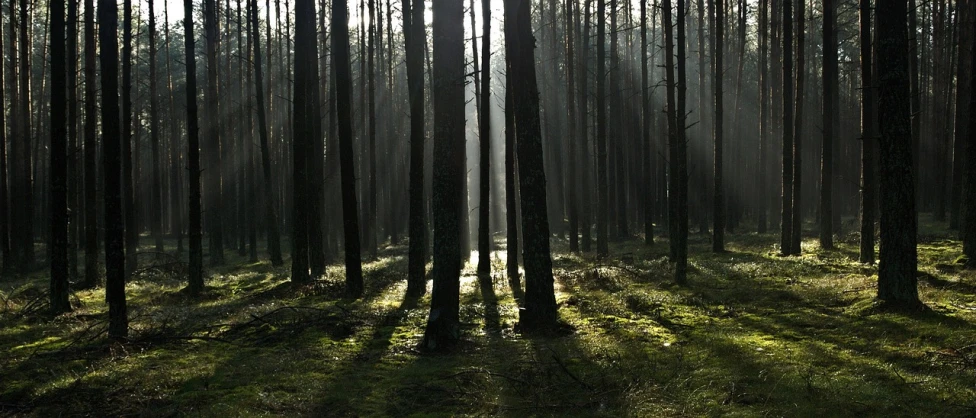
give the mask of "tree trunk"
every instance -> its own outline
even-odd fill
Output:
[[[512,42],[512,78],[514,90],[515,121],[518,149],[519,184],[522,212],[522,229],[525,242],[524,259],[526,275],[525,306],[520,312],[520,325],[523,331],[550,331],[556,326],[556,309],[549,238],[549,225],[546,196],[546,178],[543,164],[542,131],[539,115],[539,98],[536,77],[534,50],[529,1],[506,0],[505,5],[505,25],[514,25],[512,32],[515,36],[505,42]]]
[[[332,50],[336,74],[335,80],[337,99],[337,122],[339,137],[339,152],[344,232],[346,278],[346,293],[352,297],[362,296],[363,288],[360,241],[355,182],[352,141],[353,140],[351,106],[352,101],[351,92],[352,80],[350,68],[350,51],[348,29],[348,14],[346,0],[333,0],[332,7]]]
[[[597,257],[604,257],[608,256],[608,227],[607,223],[608,207],[607,149],[606,90],[606,71],[605,67],[606,57],[605,45],[606,41],[606,0],[598,0],[598,6],[597,17],[598,21],[597,48],[596,90],[597,124],[597,136],[596,140],[598,197],[597,202]]]
[[[725,21],[723,0],[709,0],[709,17],[714,23],[711,50],[713,61],[712,69],[713,73],[714,95],[714,127],[713,131],[714,147],[714,166],[713,179],[714,183],[713,208],[713,230],[712,251],[717,252],[724,252],[725,219],[725,200],[723,180],[724,174],[723,169],[724,101],[723,92],[724,70],[723,62]]]
[[[85,114],[84,143],[85,233],[85,275],[82,287],[89,288],[96,287],[99,281],[98,251],[97,194],[96,147],[97,109],[96,96],[97,92],[96,75],[96,57],[94,0],[85,0],[85,77]]]
[[[588,82],[590,30],[591,22],[591,0],[585,0],[585,19],[582,40],[580,47],[580,101],[579,106],[580,136],[581,161],[580,170],[581,184],[574,187],[581,187],[582,193],[580,197],[581,207],[581,227],[582,231],[581,238],[581,248],[583,252],[592,252],[592,221],[591,212],[592,206],[591,159],[590,155],[589,108],[589,87]]]
[[[133,175],[132,134],[133,115],[131,94],[132,86],[132,31],[131,0],[124,0],[123,5],[122,84],[121,99],[122,140],[121,144],[122,154],[122,173],[123,213],[125,225],[125,245],[126,253],[125,272],[127,279],[137,267],[138,232],[137,217],[134,192],[136,188],[135,179]]]
[[[78,0],[68,0],[66,29],[67,33],[66,47],[67,65],[67,105],[68,175],[67,186],[69,213],[69,236],[68,240],[69,262],[69,277],[73,279],[79,279],[78,251],[81,235],[81,227],[82,201],[79,187],[81,176],[79,165],[81,150],[78,134],[78,102],[77,91],[78,75]],[[0,199],[5,199],[6,182],[2,181],[0,187]],[[5,153],[0,145],[0,160],[4,159]],[[1,215],[0,222],[6,223],[6,215]],[[3,82],[2,75],[0,75],[0,90],[2,90]],[[0,231],[0,236],[6,237],[5,231]],[[0,205],[0,210],[5,210],[2,206],[7,204],[5,202]],[[0,47],[0,56],[2,56],[2,47]],[[0,64],[0,73],[2,73],[2,64]],[[0,104],[2,101],[2,94],[0,94]],[[2,44],[2,36],[0,36],[0,44]],[[4,130],[1,123],[0,130]],[[0,143],[4,138],[0,137]]]
[[[963,244],[963,253],[966,259],[967,267],[972,268],[976,267],[976,94],[970,94],[968,112],[968,130],[969,136],[965,148],[965,158],[969,164],[964,164],[966,172],[963,190],[962,236]],[[969,76],[970,86],[976,86],[976,71],[970,71]],[[976,36],[976,16],[971,16],[970,29]],[[976,51],[970,55],[971,68],[976,70]]]
[[[873,49],[871,30],[871,5],[870,0],[860,0],[859,6],[860,32],[861,78],[862,82],[861,95],[861,160],[860,241],[859,262],[873,264],[875,260],[875,224],[876,190],[876,159],[877,135],[875,131],[875,122],[877,118],[875,107]]]
[[[193,14],[192,0],[184,0],[184,47],[186,64],[187,132],[188,142],[187,167],[189,174],[189,208],[188,213],[189,261],[189,279],[187,290],[194,295],[201,293],[204,287],[203,268],[202,235],[201,169],[200,160],[199,125],[197,102],[197,90],[194,31],[192,18]]]
[[[794,168],[793,154],[794,148],[794,106],[793,99],[794,93],[793,76],[793,25],[792,0],[784,0],[782,4],[782,61],[783,65],[782,86],[782,108],[783,118],[782,127],[783,131],[782,166],[782,206],[780,254],[789,255],[793,254],[792,248],[793,240],[793,214]]]
[[[479,275],[488,276],[491,271],[491,250],[490,211],[490,143],[491,139],[490,134],[491,78],[490,51],[490,25],[491,9],[489,0],[482,0],[482,19],[483,25],[482,40],[483,44],[482,51],[480,109],[480,120],[479,125],[480,135],[480,188],[479,211],[479,258],[478,271]]]
[[[262,160],[262,168],[264,180],[265,226],[267,228],[269,257],[273,266],[279,266],[283,265],[282,255],[280,245],[280,237],[276,212],[276,195],[274,189],[274,182],[272,178],[272,170],[269,140],[269,131],[264,102],[264,90],[262,84],[263,79],[259,27],[258,23],[257,0],[251,0],[251,9],[250,16],[252,32],[250,38],[253,38],[254,46],[254,83],[256,100],[259,135]]]
[[[806,0],[797,0],[796,18],[797,16],[796,39],[795,96],[793,152],[793,178],[792,225],[790,253],[798,256],[801,252],[803,208],[801,204],[802,192],[802,150],[801,146],[805,96],[804,95],[806,70],[805,65],[805,24],[806,18],[805,5]]]
[[[518,224],[518,205],[519,195],[517,185],[517,166],[515,112],[514,105],[514,84],[512,77],[513,44],[505,42],[506,56],[506,85],[505,108],[505,174],[506,196],[507,238],[506,242],[507,258],[507,268],[509,280],[515,287],[521,289],[519,266],[519,232],[520,228]],[[505,39],[514,38],[514,25],[506,23],[504,27]]]
[[[109,307],[109,323],[108,334],[111,339],[124,340],[128,334],[128,325],[125,289],[126,276],[125,271],[125,254],[124,241],[125,227],[123,219],[121,172],[121,130],[119,125],[118,52],[117,28],[118,24],[118,4],[113,0],[98,0],[98,10],[102,102],[101,106],[102,116],[103,163],[104,183],[105,237],[106,297]]]
[[[640,4],[641,34],[641,110],[642,130],[640,142],[643,146],[643,183],[645,188],[642,193],[644,216],[644,225],[645,245],[654,245],[653,224],[653,203],[652,170],[651,135],[652,113],[649,93],[651,88],[648,82],[648,69],[647,62],[648,58],[647,27],[647,0],[641,0]]]
[[[459,275],[462,262],[460,237],[462,217],[460,213],[463,184],[465,180],[464,165],[464,94],[463,89],[464,71],[463,0],[442,0],[432,4],[433,24],[434,117],[435,121],[434,146],[434,160],[433,195],[434,218],[433,287],[430,312],[422,345],[426,350],[440,350],[455,343],[459,336]]]
[[[878,298],[892,305],[917,309],[921,304],[918,298],[917,283],[917,228],[915,208],[915,182],[912,170],[912,151],[910,89],[907,51],[908,47],[906,2],[901,0],[879,0],[876,6],[879,106],[879,119],[885,121],[880,128],[880,193],[883,201],[899,203],[882,205],[880,216],[880,231],[881,249],[879,268]]]
[[[821,247],[827,249],[833,249],[833,198],[832,200],[834,171],[833,153],[836,113],[839,106],[837,102],[838,78],[837,45],[835,28],[836,20],[836,6],[833,0],[824,0],[823,33],[824,62],[823,67],[823,124],[821,128],[823,132],[820,201],[820,225],[819,238]]]
[[[759,137],[759,156],[757,200],[756,205],[758,226],[757,224],[757,232],[764,235],[767,231],[767,173],[767,163],[769,124],[769,91],[770,87],[767,56],[769,40],[769,0],[760,0],[759,33],[759,78],[758,82],[759,96]]]
[[[204,25],[206,36],[207,76],[207,88],[205,96],[207,123],[206,146],[203,151],[207,159],[207,169],[203,172],[205,179],[207,227],[210,262],[210,266],[219,266],[224,264],[221,206],[222,194],[221,173],[220,106],[218,99],[218,65],[217,48],[218,38],[216,4],[215,0],[204,0]]]
[[[293,282],[302,283],[310,281],[310,244],[314,236],[318,236],[318,243],[321,244],[321,230],[316,222],[312,222],[313,214],[321,209],[318,203],[321,199],[319,184],[313,184],[313,171],[321,168],[322,151],[320,98],[318,88],[318,51],[316,39],[315,14],[314,0],[295,0],[295,30],[294,107],[292,123],[293,179],[292,259],[291,278]],[[313,159],[319,160],[317,165]]]
[[[156,26],[153,2],[149,0],[149,63],[150,125],[152,164],[152,182],[150,204],[150,218],[152,233],[155,243],[156,251],[163,252],[162,224],[162,186],[160,160],[161,160],[159,139],[159,105],[157,85],[156,60],[157,49],[156,44]]]
[[[0,270],[0,277],[7,274],[10,262],[11,252],[9,237],[10,232],[8,210],[7,139],[6,117],[0,110],[0,256],[2,254],[3,266]],[[0,59],[0,108],[6,104],[5,95],[8,85],[4,82],[13,80],[13,74],[7,75],[7,68]],[[0,4],[0,57],[6,56],[4,49],[5,45],[2,12],[2,4]],[[6,80],[5,75],[9,76]]]
[[[972,70],[970,66],[973,41],[970,23],[972,6],[972,1],[957,3],[958,51],[955,105],[954,132],[952,157],[952,175],[949,199],[950,205],[949,212],[950,218],[949,223],[950,229],[958,229],[960,225],[960,217],[964,171],[967,160],[964,156],[965,152],[965,143],[968,136],[968,117],[969,97],[971,93],[971,86],[968,75]]]
[[[419,296],[426,292],[426,278],[425,273],[427,244],[424,181],[424,148],[425,136],[423,48],[426,41],[426,31],[424,23],[424,0],[403,0],[404,34],[406,38],[406,61],[410,107],[410,129],[409,218],[408,295]]]
[[[52,56],[51,77],[52,81],[50,117],[51,122],[50,153],[50,192],[51,258],[50,306],[52,313],[56,315],[72,310],[69,300],[68,240],[67,145],[67,105],[66,101],[67,83],[67,73],[65,55],[65,0],[51,0],[49,4],[51,16],[50,25],[51,52]]]

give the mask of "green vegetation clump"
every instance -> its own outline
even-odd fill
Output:
[[[528,338],[516,333],[519,293],[502,275],[505,263],[495,258],[491,281],[478,281],[471,262],[462,276],[462,343],[450,353],[429,356],[418,351],[430,298],[404,299],[406,271],[405,247],[389,247],[364,268],[367,289],[362,300],[343,299],[343,267],[332,265],[322,279],[300,287],[289,282],[286,269],[232,259],[228,267],[212,270],[203,296],[191,299],[181,290],[185,283],[171,271],[146,269],[127,285],[132,331],[128,344],[110,343],[106,337],[106,307],[102,289],[73,291],[74,312],[53,318],[45,315],[46,279],[42,274],[0,283],[0,412],[14,416],[117,415],[453,416],[462,415],[543,416],[974,416],[976,407],[976,274],[958,264],[959,242],[938,234],[920,242],[919,292],[928,309],[922,312],[889,312],[875,304],[876,267],[856,263],[856,241],[841,240],[836,250],[825,251],[807,240],[802,257],[780,257],[775,254],[776,235],[731,235],[727,253],[711,254],[706,237],[691,237],[690,286],[673,285],[665,244],[648,247],[635,240],[613,244],[609,259],[567,254],[565,242],[555,242],[554,262],[560,315],[570,331],[558,336]]]

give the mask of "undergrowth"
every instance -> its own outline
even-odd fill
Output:
[[[232,257],[227,267],[212,269],[203,296],[188,298],[176,269],[146,269],[128,285],[130,340],[126,345],[108,342],[103,289],[72,291],[73,312],[56,317],[46,315],[46,278],[43,273],[0,283],[0,415],[172,416],[176,415],[441,416],[467,415],[542,416],[974,416],[976,411],[976,274],[957,263],[962,245],[947,232],[927,225],[919,245],[921,298],[929,309],[918,313],[890,312],[875,308],[876,267],[857,263],[857,238],[841,239],[836,250],[821,250],[813,239],[805,240],[803,256],[781,257],[775,253],[775,235],[739,234],[729,236],[729,252],[714,255],[705,236],[691,236],[689,287],[673,285],[665,239],[650,247],[635,239],[612,244],[607,260],[567,253],[565,242],[555,239],[554,265],[560,317],[573,331],[561,336],[527,338],[515,332],[520,291],[504,279],[503,241],[492,256],[494,277],[479,281],[470,262],[463,271],[461,303],[462,343],[446,354],[421,354],[416,347],[423,333],[430,298],[405,299],[405,247],[389,247],[363,267],[367,288],[362,300],[343,299],[342,265],[332,265],[323,279],[299,287],[288,281],[288,270]]]

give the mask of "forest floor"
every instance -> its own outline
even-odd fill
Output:
[[[841,237],[837,250],[823,251],[812,238],[804,241],[802,256],[777,257],[777,235],[735,234],[728,237],[728,253],[712,254],[706,236],[692,234],[689,287],[674,286],[664,239],[649,248],[637,240],[613,243],[609,260],[568,254],[564,242],[555,240],[554,262],[560,318],[573,330],[553,337],[525,337],[513,330],[518,317],[517,294],[504,277],[504,260],[494,260],[495,277],[479,282],[470,262],[463,271],[461,300],[462,342],[449,353],[432,355],[417,351],[428,312],[429,295],[418,300],[404,299],[406,263],[404,246],[389,247],[364,267],[367,292],[361,300],[342,299],[343,267],[331,266],[326,277],[305,287],[290,284],[287,267],[273,268],[266,262],[251,264],[231,253],[227,267],[213,268],[203,297],[188,299],[166,261],[139,260],[166,268],[143,270],[127,287],[132,341],[123,345],[108,342],[103,289],[73,291],[74,312],[53,318],[45,314],[46,274],[0,282],[0,415],[25,416],[172,416],[176,415],[443,416],[464,415],[551,416],[976,416],[976,273],[958,265],[961,243],[928,221],[920,238],[920,296],[930,309],[923,312],[887,312],[874,303],[877,268],[857,263],[857,235]]]

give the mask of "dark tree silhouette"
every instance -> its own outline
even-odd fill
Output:
[[[833,144],[836,127],[835,122],[837,118],[837,93],[838,87],[837,41],[835,28],[836,20],[836,5],[834,0],[824,0],[823,5],[824,14],[823,19],[823,52],[823,105],[822,109],[823,121],[822,130],[823,134],[820,191],[820,223],[819,240],[822,248],[833,249],[833,187],[834,167]]]
[[[976,162],[976,141],[976,94],[970,94],[968,122],[968,133],[969,137],[965,147],[965,158],[969,163],[964,165],[966,170],[963,191],[962,235],[963,241],[963,253],[968,267],[972,268],[976,267]],[[976,71],[969,71],[970,86],[976,86]],[[976,69],[976,52],[971,54],[971,69]],[[973,16],[971,32],[976,35],[976,16]]]
[[[463,89],[464,71],[463,0],[441,0],[433,4],[433,79],[434,117],[435,125],[433,162],[436,168],[433,178],[433,218],[434,228],[433,245],[433,287],[429,316],[422,345],[426,350],[438,350],[451,345],[459,338],[459,277],[462,260],[461,249],[461,192],[464,179],[464,98]]]
[[[423,47],[426,42],[426,31],[424,23],[424,0],[403,0],[404,33],[406,38],[406,61],[410,108],[410,123],[409,222],[408,227],[409,241],[408,294],[416,296],[426,293],[426,279],[425,275],[427,243],[426,213],[424,207],[424,166],[425,116],[423,80]]]
[[[546,179],[543,164],[542,131],[539,115],[539,98],[536,77],[534,49],[529,1],[505,0],[505,25],[514,25],[512,32],[515,36],[511,39],[506,38],[506,43],[512,42],[512,77],[514,92],[515,121],[518,149],[519,185],[522,213],[522,228],[525,247],[523,254],[526,276],[524,309],[520,310],[520,326],[527,331],[546,331],[555,328],[557,318],[549,237],[549,223],[546,196]]]
[[[782,74],[782,113],[783,117],[782,126],[783,141],[782,152],[782,205],[780,254],[785,255],[792,255],[793,217],[797,215],[793,213],[794,169],[793,152],[794,144],[793,115],[794,107],[793,98],[794,94],[793,77],[793,23],[792,0],[787,0],[782,2]]]
[[[218,33],[218,24],[215,0],[203,0],[203,11],[206,42],[207,72],[207,88],[205,94],[206,118],[206,131],[204,153],[206,160],[206,169],[203,173],[205,184],[205,193],[209,257],[211,266],[218,266],[224,264],[223,243],[221,208],[223,198],[221,176],[221,145],[220,132],[221,128],[220,105],[218,98],[218,70],[219,64],[217,55]]]
[[[880,195],[882,200],[889,203],[882,206],[880,214],[880,239],[881,249],[879,267],[878,298],[892,305],[917,309],[921,304],[918,297],[917,284],[917,223],[915,209],[915,182],[912,167],[911,115],[908,52],[907,15],[906,2],[902,0],[879,0],[876,4],[878,87],[878,111],[880,120],[886,121],[881,125],[879,140],[879,158]]]
[[[98,258],[99,252],[98,247],[97,198],[96,145],[97,111],[96,94],[97,90],[96,77],[96,62],[95,23],[94,0],[85,0],[85,27],[84,31],[85,47],[85,63],[84,67],[85,81],[84,174],[84,188],[85,260],[85,274],[82,287],[89,288],[95,287],[99,280]]]
[[[480,159],[479,163],[480,173],[479,227],[478,247],[479,255],[478,274],[483,275],[490,275],[491,269],[491,258],[490,204],[490,118],[491,100],[490,29],[490,0],[482,0],[482,14],[483,30],[482,37],[481,78],[479,135],[480,139]]]
[[[861,95],[861,158],[860,241],[859,262],[873,264],[875,260],[875,233],[877,180],[876,179],[876,158],[877,138],[875,128],[877,116],[875,106],[873,52],[871,30],[871,5],[870,0],[860,0],[859,7],[860,32],[861,78],[862,82]]]
[[[156,251],[163,252],[162,222],[163,216],[161,166],[160,140],[159,105],[156,58],[157,50],[155,10],[153,1],[148,1],[149,25],[149,88],[151,161],[152,166],[151,179],[152,183],[150,189],[151,194],[149,208],[151,212],[149,218],[152,236],[154,240]]]
[[[102,146],[103,154],[105,237],[106,298],[109,305],[109,323],[108,334],[110,338],[122,340],[128,336],[128,322],[125,289],[125,256],[124,239],[125,227],[123,217],[121,173],[121,131],[119,123],[118,54],[118,4],[113,0],[98,0],[98,14],[102,101],[101,106]]]
[[[251,34],[250,38],[254,43],[254,85],[256,101],[259,137],[261,152],[264,187],[265,217],[264,224],[267,229],[268,249],[269,255],[272,265],[277,266],[283,265],[280,243],[280,236],[278,228],[278,222],[275,209],[275,201],[274,182],[272,178],[272,165],[271,161],[267,122],[264,101],[264,90],[262,85],[263,75],[257,7],[257,0],[249,0],[250,9]]]
[[[723,168],[724,102],[723,92],[724,70],[723,61],[725,22],[725,7],[722,0],[708,0],[709,18],[714,24],[711,49],[714,96],[714,114],[713,137],[714,143],[713,202],[713,228],[712,251],[717,252],[725,252],[725,230],[726,226],[725,203],[725,192],[723,182]]]
[[[362,296],[363,286],[360,242],[353,159],[352,136],[352,116],[350,111],[352,80],[350,72],[350,51],[348,29],[348,14],[346,0],[333,0],[332,7],[332,51],[336,74],[335,83],[338,107],[336,106],[339,141],[339,150],[344,233],[346,280],[346,293],[352,297]]]
[[[184,46],[186,65],[187,135],[188,139],[187,168],[189,173],[188,220],[189,256],[189,277],[187,289],[193,295],[199,294],[203,289],[204,285],[203,268],[202,233],[201,170],[200,159],[199,124],[197,100],[196,66],[192,0],[184,0]]]
[[[137,254],[139,233],[135,200],[135,179],[133,175],[132,136],[133,113],[132,106],[132,23],[131,0],[123,0],[123,24],[121,113],[122,128],[122,171],[123,213],[125,225],[125,242],[126,260],[125,264],[126,278],[130,277],[137,267]]]
[[[597,255],[604,258],[609,254],[608,241],[608,227],[607,223],[608,207],[607,149],[606,92],[606,71],[605,67],[606,55],[605,47],[606,41],[606,0],[598,0],[597,18],[598,22],[597,40],[596,97],[597,116],[596,123],[597,184]]]
[[[51,149],[50,160],[50,200],[51,252],[50,269],[51,273],[50,292],[50,309],[55,314],[71,311],[68,290],[69,275],[68,262],[68,205],[67,182],[68,178],[67,165],[67,78],[65,42],[65,0],[51,0],[49,4],[51,16],[50,21],[50,32],[52,61],[51,66],[51,98],[50,119],[51,123],[50,142]]]

